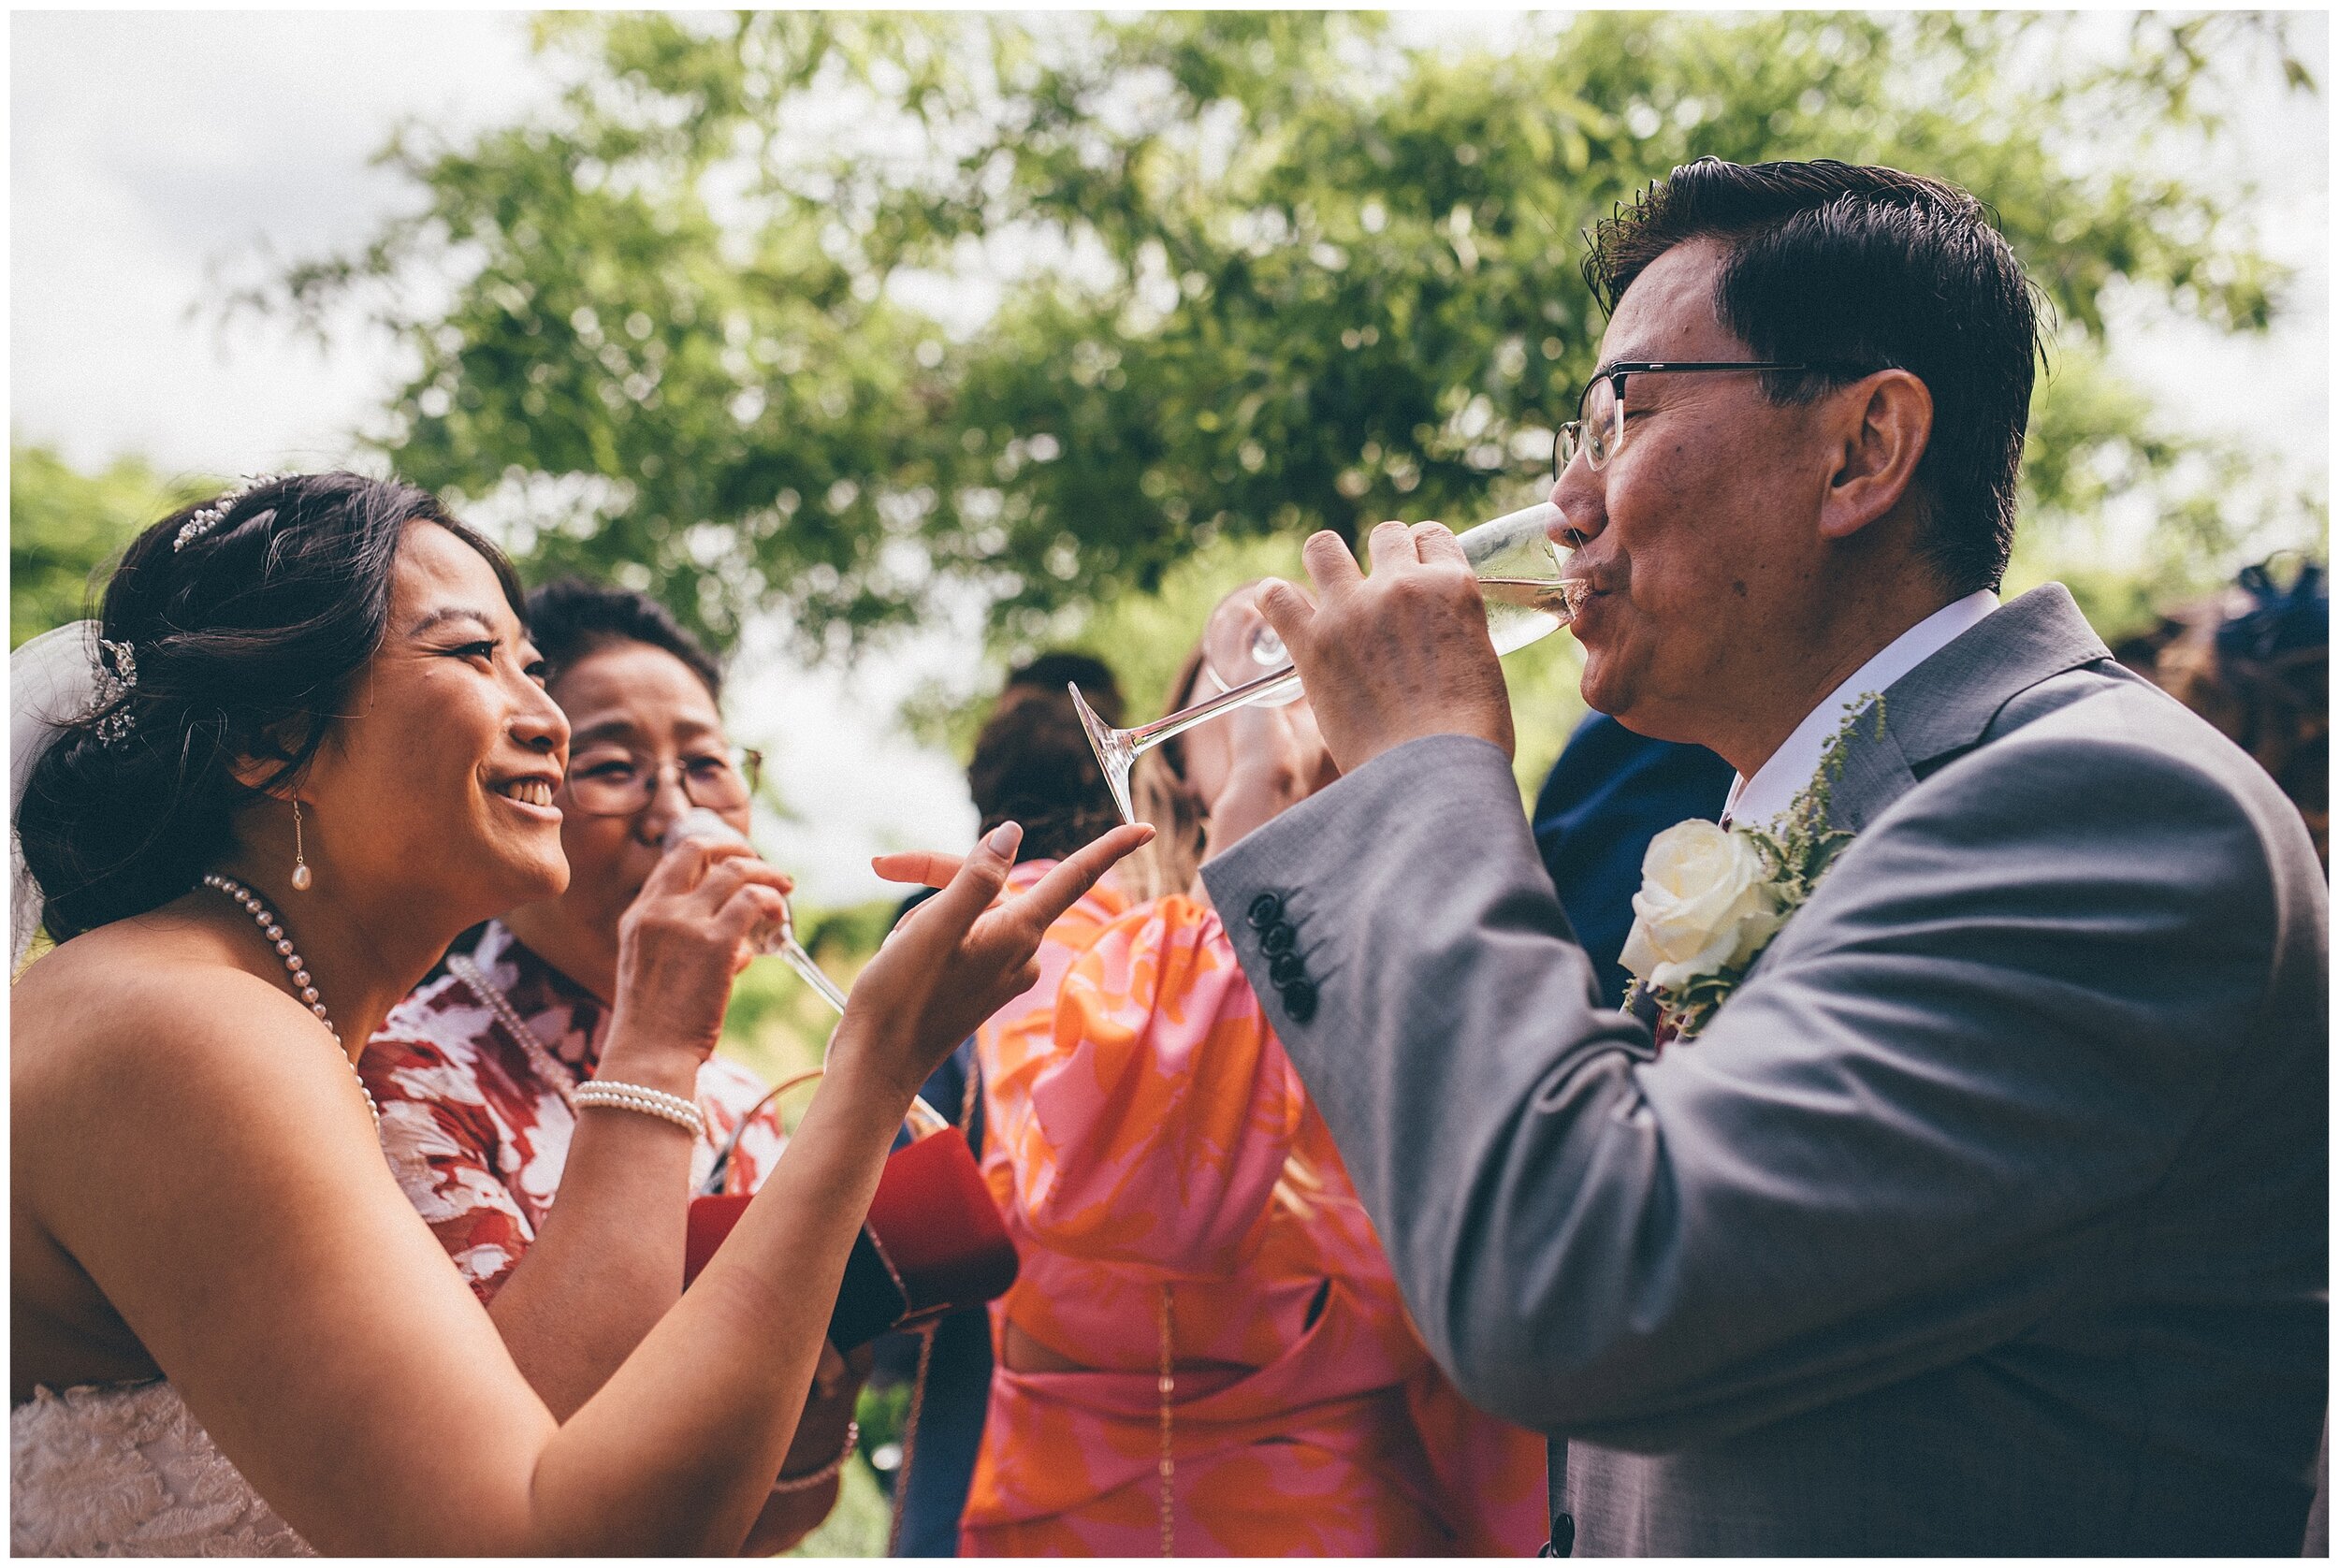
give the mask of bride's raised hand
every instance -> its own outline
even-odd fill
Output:
[[[1117,827],[1056,864],[1038,883],[1016,897],[995,902],[1014,862],[1022,830],[1011,822],[994,830],[963,862],[933,851],[876,856],[872,866],[886,879],[936,886],[942,890],[906,917],[856,980],[831,1050],[832,1068],[850,1061],[872,1071],[907,1101],[948,1054],[995,1011],[1037,981],[1035,956],[1045,931],[1116,862],[1151,839],[1155,830],[1145,825]]]

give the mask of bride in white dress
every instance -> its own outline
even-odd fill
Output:
[[[1041,931],[1146,831],[1117,829],[1021,898],[991,907],[1013,856],[1012,830],[981,847],[871,963],[834,1038],[828,1076],[774,1175],[715,1261],[594,1397],[557,1422],[507,1356],[494,1326],[390,1176],[352,1062],[359,1046],[460,929],[563,886],[558,812],[546,803],[565,760],[567,724],[533,678],[510,567],[420,490],[343,474],[270,480],[165,520],[134,544],[107,590],[102,628],[67,628],[11,657],[14,820],[22,854],[13,917],[19,961],[35,919],[61,941],[12,988],[11,1549],[22,1554],[657,1554],[736,1551],[780,1470],[848,1255],[897,1125],[927,1072],[992,1009],[1024,987]],[[776,911],[768,874],[703,854],[689,917],[739,937]],[[669,1117],[676,1108],[612,1085],[595,1113]],[[729,977],[719,951],[699,987],[718,1013]],[[901,856],[879,871],[930,875],[938,857]]]

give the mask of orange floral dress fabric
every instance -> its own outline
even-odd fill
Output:
[[[1102,886],[1049,932],[1039,984],[984,1025],[977,1038],[990,1122],[983,1169],[1022,1254],[1018,1284],[992,1309],[996,1371],[960,1541],[964,1555],[1155,1555],[1163,1551],[1159,1360],[1162,1288],[1170,1293],[1177,1375],[1171,1426],[1177,1555],[1532,1555],[1547,1536],[1543,1441],[1465,1405],[1422,1347],[1330,1138],[1260,1009],[1213,910],[1180,895],[1136,906]],[[1018,1372],[1008,1368],[1008,1325],[1089,1371]],[[1020,866],[1010,886],[1027,886],[1046,866]]]

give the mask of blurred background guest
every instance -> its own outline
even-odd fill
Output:
[[[1069,699],[1068,686],[1076,682],[1096,711],[1111,724],[1120,725],[1123,701],[1114,673],[1100,660],[1075,652],[1053,651],[1013,668],[978,738],[967,772],[968,787],[982,819],[979,834],[1009,820],[1022,823],[1025,832],[1022,859],[1055,858],[1097,837],[1120,820]],[[1059,847],[1035,850],[1035,842]]]
[[[2293,559],[2284,575],[2276,559],[2245,567],[2228,588],[2164,615],[2156,629],[2121,644],[2115,651],[2122,661],[2149,676],[2257,759],[2299,808],[2326,868],[2329,864],[2329,593],[2326,571],[2318,561]]]
[[[1116,676],[1103,661],[1083,654],[1055,650],[1012,669],[976,741],[966,777],[983,834],[1010,820],[1025,828],[1018,862],[1053,862],[1116,824],[1119,817],[1066,690],[1074,681],[1100,716],[1118,725],[1124,705]],[[879,1343],[872,1388],[905,1387],[911,1391],[893,1481],[895,1506],[892,1556],[954,1557],[963,1512],[981,1437],[993,1363],[988,1312],[976,1309],[947,1315],[926,1331],[889,1335]],[[923,1096],[962,1129],[980,1161],[984,1152],[984,1116],[971,1038],[928,1080]],[[901,913],[915,906],[923,893],[904,901]]]
[[[1134,780],[1140,812],[1162,829],[1143,865],[1095,890],[1053,926],[1040,951],[1040,981],[977,1032],[988,1126],[982,1164],[1022,1254],[1019,1282],[992,1312],[996,1369],[960,1546],[969,1556],[1529,1554],[1545,1534],[1541,1441],[1464,1406],[1421,1347],[1335,1150],[1267,1024],[1195,876],[1214,835],[1237,835],[1308,795],[1333,777],[1304,699],[1286,707],[1252,706],[1149,753]],[[1220,603],[1207,641],[1228,669],[1258,624],[1247,587]],[[1199,646],[1186,660],[1170,705],[1190,700],[1205,661]],[[1010,885],[1040,874],[1034,862],[1018,868]]]
[[[1532,824],[1540,855],[1610,1005],[1620,1005],[1630,978],[1618,960],[1634,918],[1631,898],[1641,885],[1643,858],[1653,836],[1692,818],[1718,820],[1735,775],[1730,765],[1706,748],[1640,736],[1596,710],[1581,720],[1555,763],[1536,800]]]
[[[629,943],[624,917],[670,898],[654,880],[668,829],[695,805],[747,831],[757,761],[728,744],[719,712],[720,667],[662,608],[637,593],[564,578],[530,594],[527,614],[547,690],[573,727],[567,777],[554,794],[571,878],[564,893],[491,921],[391,1013],[368,1044],[360,1070],[380,1109],[383,1140],[401,1185],[493,1316],[515,1359],[558,1418],[565,1419],[589,1398],[679,1296],[679,1242],[689,1194],[729,1142],[728,1190],[760,1188],[785,1140],[762,1082],[742,1066],[710,1053],[715,1040],[672,1038],[661,985],[668,945],[717,939],[688,922],[644,921]],[[830,1511],[860,1378],[825,1346],[811,1399],[775,1491],[746,1548],[767,1553],[793,1544]],[[666,1089],[696,1102],[705,1127],[688,1146],[649,1117],[578,1117],[574,1088],[605,1070],[613,1080]]]

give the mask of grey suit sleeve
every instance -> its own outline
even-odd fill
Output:
[[[1702,1038],[1655,1055],[1640,1024],[1604,1009],[1537,861],[1505,759],[1484,742],[1435,736],[1393,750],[1235,846],[1203,870],[1254,985],[1334,1134],[1429,1345],[1474,1402],[1522,1423],[1618,1447],[1654,1450],[1726,1435],[1969,1356],[2033,1323],[2119,1241],[2105,1216],[2165,1170],[2265,992],[2274,898],[2262,844],[2226,791],[2162,754],[2042,734],[2043,725],[1983,748],[1911,791],[1862,834]],[[1308,1023],[1280,1004],[1268,937],[1280,922],[1314,992]]]

